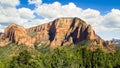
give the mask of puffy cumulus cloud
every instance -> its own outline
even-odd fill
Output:
[[[82,15],[81,19],[82,18],[87,22],[92,25],[92,26],[97,27],[97,25],[99,25],[103,20],[103,16],[101,16],[99,11],[97,10],[92,9],[88,8],[89,9],[82,10],[81,15],[82,13],[81,17]]]
[[[7,7],[7,9],[4,8],[0,6],[0,23],[16,23],[20,24],[22,22],[26,22],[28,20],[26,19],[21,17],[21,14],[17,11],[19,10],[14,7],[10,8],[12,7]]]
[[[37,6],[39,7],[35,9],[37,10],[35,10],[37,14],[45,18],[51,18],[55,17],[53,18],[62,17],[73,16],[77,16],[80,14],[76,14],[81,12],[81,9],[80,8],[76,8],[76,5],[73,3],[69,3],[68,5],[64,5],[62,6],[59,2],[55,2],[52,4],[43,4],[39,6]],[[73,12],[77,11],[76,12],[76,13]]]
[[[13,7],[19,5],[20,1],[18,0],[0,0],[0,6],[3,5],[5,7]]]
[[[42,0],[28,0],[28,3],[31,4],[35,4],[36,6],[40,6],[38,5],[42,4]]]
[[[16,23],[20,25],[21,25],[26,22],[28,22],[28,21],[33,19],[35,16],[34,15],[34,11],[33,11],[28,8],[21,8],[17,9],[16,6],[19,5],[19,0],[0,0],[0,26],[1,24],[0,29],[0,32],[4,31],[3,30],[3,28],[7,27],[5,25],[1,25],[4,23],[9,23],[7,24],[12,23]]]
[[[120,10],[118,9],[113,9],[105,15],[103,17],[101,14],[102,20],[101,19],[97,19],[100,20],[100,24],[99,22],[98,26],[94,26],[96,27],[96,30],[103,32],[103,31],[108,32],[120,32],[120,18],[119,20],[120,16]]]
[[[103,23],[105,27],[117,29],[118,28],[120,28],[120,10],[118,9],[112,9],[111,12],[110,12],[104,16],[104,21],[103,22],[105,23]]]
[[[12,22],[12,20],[15,20],[18,16],[19,18],[18,12],[17,14],[17,9],[15,8],[6,7],[8,8],[6,9],[2,7],[0,7],[0,20],[1,18],[0,22],[4,22],[2,23],[7,22]]]
[[[20,8],[19,10],[18,8],[19,15],[20,13],[21,18],[29,19],[33,19],[35,17],[34,13],[35,12],[27,8]]]
[[[18,17],[19,17],[18,13],[17,12],[16,6],[19,5],[19,0],[0,0],[0,23],[13,22],[12,20],[14,20]]]
[[[50,18],[65,17],[79,17],[88,21],[93,24],[96,24],[94,23],[92,22],[95,21],[101,22],[96,19],[101,19],[102,20],[100,13],[98,10],[91,9],[89,8],[84,10],[81,8],[77,7],[74,3],[70,3],[66,5],[62,5],[58,2],[54,2],[53,4],[45,4],[38,6],[39,7],[35,9],[37,10],[35,10],[37,14],[43,17],[44,18]]]

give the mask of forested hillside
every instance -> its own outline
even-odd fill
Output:
[[[101,48],[99,46],[98,49],[95,51],[90,51],[87,46],[90,44],[90,41],[85,41],[78,44],[74,48],[72,45],[61,47],[55,48],[53,49],[46,45],[42,45],[42,46],[37,43],[34,45],[36,46],[35,49],[30,49],[24,46],[20,45],[21,46],[14,44],[9,44],[8,46],[1,48],[0,49],[0,68],[120,68],[120,61],[119,63],[120,57],[120,50],[118,50],[114,53],[103,52]]]

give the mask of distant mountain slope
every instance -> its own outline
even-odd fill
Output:
[[[120,39],[112,39],[111,42],[120,43]]]
[[[118,48],[120,48],[120,39],[113,39],[110,41],[116,44],[114,45]]]

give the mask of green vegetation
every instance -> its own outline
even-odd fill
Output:
[[[101,50],[101,48],[99,48],[94,52],[91,51],[87,49],[87,45],[89,45],[90,41],[84,42],[86,41],[84,41],[76,45],[79,45],[74,47],[70,46],[61,47],[53,49],[52,49],[48,46],[42,45],[38,47],[35,47],[35,49],[29,49],[26,47],[21,45],[9,44],[8,46],[1,48],[0,49],[0,68],[120,68],[120,50],[117,50],[117,52],[113,54],[114,53],[106,53]],[[36,45],[37,46],[38,42]],[[12,57],[11,55],[12,53]]]
[[[30,35],[28,36],[32,37],[36,36],[37,32],[32,32],[27,34]]]

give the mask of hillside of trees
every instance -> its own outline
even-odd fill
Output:
[[[35,46],[36,46],[35,49],[28,49],[27,47],[20,45],[13,44],[9,44],[8,46],[0,48],[0,68],[120,68],[120,52],[119,48],[116,52],[117,53],[111,53],[103,52],[100,47],[95,51],[91,51],[87,49],[87,45],[88,46],[90,42],[88,41],[84,41],[86,42],[83,42],[74,47],[70,45],[68,46],[61,47],[55,48],[53,49],[46,45],[41,45],[40,47],[39,43],[36,43]]]

